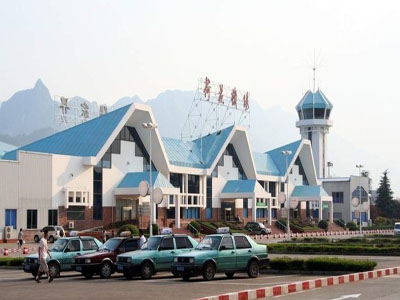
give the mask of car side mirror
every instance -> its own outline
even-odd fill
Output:
[[[220,250],[219,248],[220,251],[225,250],[226,250],[226,246],[224,245],[220,246]]]

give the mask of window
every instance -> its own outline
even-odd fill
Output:
[[[303,112],[304,119],[313,119],[313,109],[311,108],[307,109],[304,109]]]
[[[67,209],[67,220],[85,220],[85,207],[83,206],[72,206]]]
[[[170,183],[175,187],[180,189],[180,192],[182,192],[182,174],[174,173],[170,173]]]
[[[243,218],[248,218],[248,198],[244,198],[243,201]]]
[[[191,207],[187,208],[183,208],[183,215],[181,211],[181,216],[186,219],[199,219],[200,217],[200,208],[198,207]]]
[[[176,237],[175,240],[177,248],[178,249],[194,248],[190,241],[189,238],[185,237]]]
[[[17,218],[17,210],[15,209],[6,209],[5,212],[6,215],[5,220],[5,226],[12,226],[14,230],[15,228],[16,230]]]
[[[271,195],[271,197],[276,197],[276,186],[275,182],[270,182],[269,185],[269,192]]]
[[[212,217],[212,178],[211,176],[207,176],[206,187],[207,194],[206,205],[206,217],[207,219],[211,219]]]
[[[344,199],[344,193],[342,192],[332,192],[332,195],[333,203],[342,203],[344,202],[343,197]]]
[[[360,188],[361,190],[361,202],[369,201],[368,200],[368,195],[364,188],[359,186],[352,192],[352,198],[357,197],[355,198],[360,198]]]
[[[103,173],[103,169],[98,167],[94,167],[93,170],[93,219],[96,220],[102,220],[102,214],[103,210],[102,201],[102,193]]]
[[[161,250],[173,250],[174,248],[173,238],[164,238],[161,243],[160,246]]]
[[[280,186],[280,192],[285,192],[285,183],[281,183]]]
[[[121,250],[123,252],[127,252],[134,251],[138,249],[139,249],[139,241],[136,239],[130,239],[132,240],[128,240],[122,245]]]
[[[251,245],[245,236],[235,236],[234,239],[235,239],[236,249],[241,249],[252,248]]]
[[[193,175],[189,174],[188,177],[188,193],[194,193],[198,194],[199,192],[199,176],[197,175]]]
[[[312,133],[310,130],[308,133],[308,139],[311,143],[312,145]]]
[[[48,224],[51,225],[58,225],[58,210],[48,210]]]
[[[315,119],[324,119],[325,115],[325,109],[323,108],[315,108]]]
[[[82,239],[83,252],[84,251],[97,250],[98,248],[98,247],[94,240],[90,239]]]
[[[303,179],[303,185],[309,185],[309,182],[304,170],[304,168],[301,161],[299,157],[298,156],[295,162],[295,166],[296,164],[299,168],[299,174],[302,175]]]
[[[231,237],[224,237],[221,244],[220,249],[223,250],[230,250],[234,249],[233,245],[233,241]]]
[[[175,217],[175,207],[170,207],[172,208],[167,209],[167,219],[174,219]]]
[[[239,178],[237,179],[245,180],[243,179],[247,179],[247,177],[242,166],[237,154],[234,148],[233,144],[228,144],[228,145],[224,153],[224,155],[228,155],[232,157],[233,165],[233,167],[238,168]]]
[[[27,229],[37,229],[37,210],[29,210],[28,208],[27,213]]]
[[[66,248],[66,251],[64,252],[75,252],[80,251],[80,241],[78,240],[71,240]]]

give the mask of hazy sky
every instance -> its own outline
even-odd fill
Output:
[[[196,88],[198,78],[207,75],[212,79],[250,91],[250,97],[265,107],[278,105],[291,112],[303,94],[312,84],[311,67],[315,51],[317,64],[320,68],[317,72],[317,83],[335,106],[332,115],[334,122],[333,132],[362,149],[382,158],[386,163],[360,162],[380,172],[389,167],[394,175],[399,173],[399,120],[400,102],[398,89],[400,66],[400,1],[214,1],[63,1],[0,1],[0,101],[6,101],[15,91],[33,86],[37,78],[41,78],[54,94],[69,96],[77,95],[109,104],[122,97],[137,95],[144,99],[152,98],[166,89],[180,89],[187,90]],[[400,191],[400,178],[393,178],[396,190]]]

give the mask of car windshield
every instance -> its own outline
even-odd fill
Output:
[[[66,239],[60,239],[56,241],[49,250],[49,251],[56,252],[62,252],[68,242],[68,240]]]
[[[196,248],[198,250],[217,250],[221,241],[221,237],[219,236],[206,236],[198,245]]]
[[[118,246],[120,242],[120,240],[115,238],[112,238],[108,240],[101,246],[100,246],[99,250],[114,251]]]
[[[161,237],[150,237],[146,243],[142,246],[142,250],[157,250],[161,240]]]
[[[262,223],[258,223],[261,229],[262,227],[263,229],[266,228],[264,224]]]
[[[400,224],[395,224],[395,229],[400,229]]]

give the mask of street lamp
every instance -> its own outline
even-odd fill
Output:
[[[357,164],[356,167],[357,168],[359,169],[359,206],[360,204],[359,213],[359,225],[360,235],[362,234],[362,230],[361,215],[362,206],[361,193],[361,168],[365,167],[364,166],[360,164]]]
[[[149,185],[150,193],[150,223],[149,227],[150,235],[151,237],[153,234],[153,214],[154,216],[153,208],[154,204],[153,203],[153,193],[152,174],[152,131],[157,128],[157,124],[154,124],[150,122],[146,123],[142,123],[142,127],[149,130],[149,143],[150,143],[149,148],[150,150],[149,157],[150,163],[149,161],[150,167],[150,181]]]
[[[289,190],[288,192],[289,186],[289,179],[288,162],[288,158],[292,153],[292,151],[288,150],[283,150],[282,153],[282,155],[284,155],[286,159],[286,170],[287,174],[286,183],[286,196],[287,214],[287,230],[288,240],[290,240],[290,219],[289,221],[290,215],[290,211],[289,194],[288,196]]]
[[[328,168],[328,178],[330,178],[331,177],[330,168],[333,167],[333,163],[332,162],[328,162],[327,164]]]

